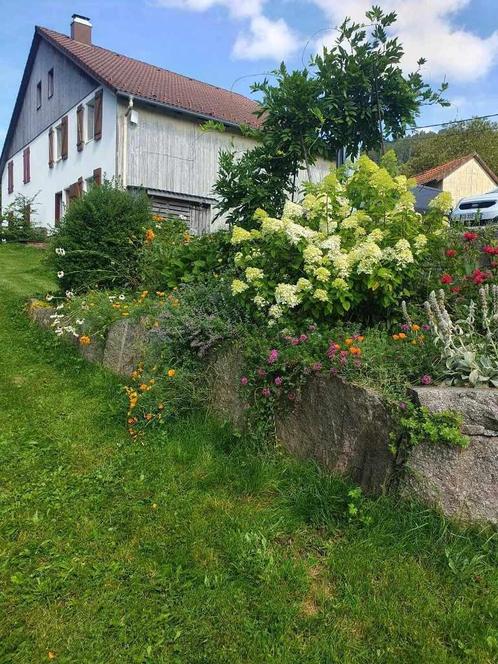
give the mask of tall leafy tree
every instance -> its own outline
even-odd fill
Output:
[[[407,75],[403,73],[400,63],[403,56],[403,49],[397,38],[389,38],[387,33],[396,20],[395,12],[386,14],[375,5],[366,15],[367,23],[361,24],[346,19],[340,27],[334,46],[311,59],[310,68],[289,72],[283,63],[273,74],[272,83],[267,79],[252,86],[253,91],[261,94],[259,145],[238,159],[231,151],[221,153],[219,176],[214,191],[219,200],[220,213],[228,214],[229,222],[251,227],[256,208],[263,207],[273,214],[280,214],[286,197],[295,195],[297,174],[306,169],[308,179],[312,181],[312,166],[320,155],[333,160],[340,148],[355,157],[360,151],[376,150],[383,154],[385,140],[400,138],[414,121],[423,104],[447,104],[443,97],[446,83],[435,92],[423,81],[420,70]]]
[[[421,134],[394,142],[393,147],[403,165],[402,170],[408,175],[414,175],[428,169],[450,160],[465,156],[473,152],[477,152],[495,173],[498,173],[498,123],[476,118],[466,122],[452,124],[438,132],[433,132]]]

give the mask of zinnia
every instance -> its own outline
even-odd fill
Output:
[[[450,284],[453,282],[453,278],[450,274],[446,273],[444,273],[441,277],[440,282],[441,280],[441,284],[446,285]]]

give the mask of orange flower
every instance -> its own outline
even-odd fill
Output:
[[[149,292],[148,290],[143,290],[140,296],[141,300],[142,299],[146,298]]]
[[[402,332],[398,333],[399,339],[403,340],[406,339],[406,334]]]
[[[148,228],[145,234],[145,241],[149,243],[153,241],[155,237],[155,234],[153,230]]]
[[[360,355],[362,352],[360,348],[359,347],[351,346],[349,350],[352,355]]]
[[[79,343],[84,346],[86,346],[90,344],[91,343],[91,339],[90,337],[86,335],[82,335],[79,339]]]
[[[173,369],[169,369],[167,373],[168,377],[172,378],[176,375],[176,371]]]
[[[362,342],[363,342],[365,337],[361,335],[357,337],[357,341],[361,343]]]
[[[153,418],[153,414],[149,412],[144,415],[144,418],[148,421],[149,421]]]
[[[393,334],[392,336],[393,340],[395,340],[396,341],[400,339],[400,338],[399,334]]]
[[[190,234],[187,232],[185,232],[183,236],[183,240],[185,244],[188,244],[190,241]]]
[[[349,346],[353,344],[353,339],[351,338],[347,338],[344,343],[348,346]]]
[[[411,327],[412,331],[416,332],[421,330],[419,329],[421,329],[419,325],[415,324],[414,323]]]
[[[121,305],[120,303],[114,303],[113,302],[112,307],[116,309],[120,309]]]
[[[149,390],[150,389],[148,385],[144,383],[142,383],[139,387],[140,391],[144,392]]]
[[[153,215],[152,217],[153,221],[158,222],[159,222],[163,221],[163,217],[162,217],[159,215]]]
[[[129,417],[127,421],[129,425],[133,425],[137,423],[137,421],[138,421],[136,417]]]

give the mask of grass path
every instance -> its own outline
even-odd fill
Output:
[[[340,481],[324,477],[313,467],[279,455],[253,455],[226,430],[201,415],[146,439],[144,446],[131,444],[123,427],[119,382],[102,370],[86,365],[77,354],[28,322],[23,313],[23,299],[49,286],[38,249],[0,247],[0,663],[37,663],[52,659],[70,664],[126,662],[200,664],[301,664],[494,662],[498,652],[496,540],[487,532],[460,531],[430,511],[384,498],[365,504],[369,525],[345,517],[346,489]]]

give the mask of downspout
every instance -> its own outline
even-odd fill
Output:
[[[127,184],[128,156],[128,117],[130,113],[133,108],[133,97],[129,95],[128,102],[128,106],[126,111],[123,117],[123,148],[122,165],[122,187],[126,190]]]

